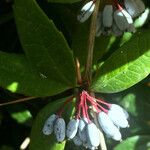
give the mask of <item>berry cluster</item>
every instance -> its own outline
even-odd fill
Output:
[[[59,111],[59,113],[51,115],[46,121],[43,128],[43,134],[48,135],[50,135],[53,131],[54,129],[54,133],[58,142],[62,142],[65,138],[66,136],[69,140],[73,140],[74,144],[78,146],[82,145],[87,148],[94,150],[95,149],[99,146],[100,142],[100,137],[99,130],[103,130],[107,136],[117,141],[121,141],[122,137],[119,129],[121,128],[125,128],[129,126],[127,121],[128,117],[129,117],[127,112],[121,107],[119,105],[113,104],[108,103],[100,99],[90,96],[86,91],[82,91],[79,102],[77,102],[76,113],[73,119],[72,118],[66,126],[65,120],[61,117],[61,115],[62,111]],[[97,124],[94,123],[97,122]],[[94,116],[92,115],[95,114]],[[96,116],[95,118],[93,117]]]
[[[116,0],[111,0],[111,3],[104,6],[103,10],[100,10],[99,14],[98,12],[96,31],[96,36],[100,36],[101,34],[105,35],[109,35],[112,34],[116,36],[120,36],[125,32],[129,32],[133,33],[136,31],[133,23],[133,19],[139,16],[145,10],[145,6],[142,0],[122,0],[121,4],[120,1]],[[94,10],[95,6],[95,0],[92,0],[84,5],[81,10],[80,14],[77,17],[78,21],[79,21],[82,23],[86,21],[90,16]]]

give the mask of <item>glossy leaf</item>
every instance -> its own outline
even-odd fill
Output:
[[[52,133],[52,135],[47,136],[42,133],[42,129],[47,118],[52,114],[56,113],[58,111],[59,107],[61,107],[63,103],[66,99],[65,97],[65,99],[61,99],[54,102],[50,103],[40,111],[36,118],[36,119],[32,128],[31,137],[31,139],[30,150],[48,150],[64,150],[65,144],[66,143],[65,141],[62,143],[57,143],[57,142],[54,136],[54,133]],[[66,108],[64,109],[66,110],[62,117],[66,120],[65,121],[69,119],[72,113],[71,113],[73,110],[73,105],[68,104]]]
[[[150,35],[150,30],[145,30],[147,31],[138,32],[138,33],[134,35],[132,39],[117,50],[109,57],[99,69],[97,74],[94,79],[93,83],[91,87],[95,92],[99,92],[110,93],[118,92],[126,89],[132,86],[140,81],[150,74],[150,69],[150,40],[149,33]]]
[[[24,94],[30,96],[46,96],[53,95],[62,91],[65,90],[64,85],[60,83],[58,83],[52,80],[50,80],[42,76],[34,70],[33,69],[28,62],[24,56],[20,55],[10,54],[2,52],[0,52],[0,83],[1,87],[5,88],[13,92]]]
[[[114,149],[115,150],[149,150],[150,148],[149,142],[150,140],[150,136],[135,136],[133,137],[127,138],[126,140],[117,145]]]
[[[64,88],[67,87],[71,87],[75,86],[75,70],[73,56],[72,52],[69,47],[61,32],[57,30],[57,29],[52,21],[46,16],[42,10],[38,5],[35,0],[15,0],[14,11],[17,27],[22,46],[29,60],[38,71],[41,74],[51,80],[55,81],[55,82],[64,84]]]

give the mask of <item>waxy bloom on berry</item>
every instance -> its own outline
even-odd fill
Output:
[[[76,109],[75,114],[72,119],[68,122],[67,127],[66,126],[65,120],[61,117],[62,113],[64,111],[64,106],[60,108],[60,109],[56,114],[58,115],[51,115],[46,121],[43,128],[44,134],[47,135],[53,131],[51,129],[50,132],[48,126],[50,126],[53,130],[53,125],[54,127],[54,131],[57,141],[57,142],[61,142],[65,140],[65,136],[66,137],[70,140],[72,140],[75,145],[79,146],[83,146],[89,149],[93,150],[97,149],[100,144],[100,128],[98,127],[101,127],[105,134],[109,137],[117,141],[121,141],[122,138],[121,133],[119,129],[128,127],[128,122],[127,120],[129,116],[127,112],[121,107],[119,105],[107,103],[101,99],[90,96],[87,92],[83,90],[80,94],[79,97],[79,101],[76,102]],[[94,114],[97,114],[96,115],[93,119],[93,115],[89,115],[89,109],[91,110],[92,107]],[[72,97],[65,102],[64,101],[64,105],[66,105],[74,98]],[[95,123],[95,119],[99,120]]]
[[[145,8],[145,6],[142,0],[124,0],[122,4],[119,0],[112,0],[111,3],[107,2],[103,7],[101,7],[97,17],[96,28],[96,37],[100,36],[102,34],[107,36],[108,35],[112,34],[116,36],[121,36],[124,32],[128,32],[133,33],[136,31],[133,21],[134,18],[139,16],[144,12]],[[90,1],[83,6],[81,10],[81,12],[78,16],[78,21],[82,22],[82,23],[86,21],[90,16],[93,12],[95,7],[95,0],[91,1]]]
[[[143,11],[144,13],[145,7],[144,3],[140,0],[124,0],[124,4],[126,9],[131,16],[132,17],[134,18],[139,16]]]
[[[110,28],[112,26],[113,22],[113,6],[111,5],[106,5],[104,8],[103,13],[103,17],[102,15],[103,21],[103,26],[106,27]]]
[[[45,123],[42,131],[43,131],[43,134],[48,135],[50,135],[53,131],[54,121],[56,120],[57,116],[54,114],[52,115],[47,119]]]
[[[100,112],[98,115],[98,121],[101,127],[108,137],[110,137],[115,140],[118,141],[120,141],[122,137],[121,138],[121,134],[118,128],[114,125],[112,121],[109,117],[105,112]]]
[[[86,21],[91,15],[93,12],[95,7],[95,3],[93,1],[89,1],[91,2],[86,3],[82,8],[79,15],[77,17],[78,21],[82,23]]]
[[[133,23],[132,18],[128,16],[130,14],[126,14],[128,13],[124,10],[116,10],[114,13],[114,19],[116,24],[121,31],[127,30],[129,26],[129,24]]]
[[[86,128],[87,132],[87,136],[88,142],[89,142],[91,146],[96,147],[98,147],[100,143],[100,138],[98,130],[95,124],[93,123],[89,123],[87,126],[87,130]]]
[[[75,136],[77,132],[79,124],[79,119],[73,119],[71,120],[70,120],[67,126],[67,129],[66,134],[69,139],[73,139]]]
[[[55,123],[54,126],[54,131],[56,138],[58,142],[62,142],[65,138],[66,126],[65,122],[63,118],[57,118]]]
[[[79,125],[78,130],[79,136],[82,142],[86,142],[87,141],[86,128],[87,124],[86,120],[88,120],[86,118],[84,119],[81,118],[79,122]]]
[[[115,125],[122,128],[125,128],[129,126],[128,124],[127,117],[128,119],[128,114],[123,108],[118,105],[114,104],[112,104],[109,111],[108,110],[108,115]]]
[[[77,134],[73,139],[74,144],[78,146],[81,146],[82,144],[82,142],[79,136]]]

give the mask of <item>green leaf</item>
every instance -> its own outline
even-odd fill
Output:
[[[64,84],[64,87],[74,87],[75,85],[75,69],[72,51],[70,49],[64,37],[60,31],[58,31],[54,24],[44,13],[38,5],[35,0],[15,0],[14,10],[17,27],[22,46],[28,58],[37,69],[39,73],[40,73],[47,77],[48,79],[53,80],[58,83],[60,83]]]
[[[11,117],[14,119],[19,123],[25,123],[27,121],[32,118],[32,116],[30,112],[31,111],[26,110],[19,112],[15,112],[11,114]]]
[[[132,114],[132,115],[137,116],[138,114],[137,110],[136,101],[137,97],[136,99],[136,94],[134,93],[129,93],[125,95],[122,99],[121,103],[124,107],[125,105],[126,110]]]
[[[81,1],[82,0],[47,0],[48,2],[57,3],[73,3]]]
[[[58,111],[59,107],[61,107],[63,103],[66,99],[66,98],[63,99],[61,99],[54,102],[50,103],[40,111],[36,118],[36,119],[32,128],[31,135],[31,139],[30,150],[64,150],[65,144],[66,143],[65,141],[62,143],[57,143],[57,142],[54,136],[54,133],[51,134],[53,135],[47,136],[42,133],[42,129],[47,118],[52,114],[56,113]],[[64,112],[62,117],[66,120],[65,121],[69,119],[72,114],[73,108],[74,103],[71,103],[66,106],[65,110],[68,110]]]
[[[150,136],[135,136],[133,137],[127,138],[126,140],[117,145],[114,149],[115,150],[149,150],[150,148],[149,142],[150,140]]]
[[[59,93],[65,90],[64,85],[60,83],[58,83],[52,80],[45,78],[35,71],[31,66],[23,55],[7,54],[9,53],[0,52],[0,83],[1,87],[5,88],[13,92],[24,94],[30,96],[46,96],[53,95],[57,93]]]
[[[134,35],[132,39],[117,50],[109,57],[99,69],[93,81],[91,88],[96,92],[112,93],[121,91],[126,89],[132,86],[140,81],[150,74],[150,69],[150,35],[150,30],[147,30],[139,32],[138,33]]]

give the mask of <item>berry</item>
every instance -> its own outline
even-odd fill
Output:
[[[56,121],[54,125],[54,131],[56,138],[58,142],[62,142],[65,138],[66,125],[64,119],[63,118],[60,118],[56,119]]]
[[[82,8],[79,15],[77,16],[77,20],[82,23],[84,22],[90,17],[94,10],[95,6],[94,2],[93,1],[89,1],[91,2],[86,3]]]
[[[78,129],[79,121],[78,119],[73,119],[71,120],[70,120],[67,126],[66,136],[70,139],[73,139],[74,138],[76,134]]]
[[[100,112],[98,115],[98,120],[99,124],[108,137],[110,137],[115,140],[118,141],[122,140],[121,139],[121,134],[119,130],[113,123],[107,114],[103,112]]]
[[[57,116],[54,114],[50,116],[46,121],[44,125],[43,130],[42,129],[43,134],[48,135],[50,135],[53,131],[54,121],[56,120]]]

